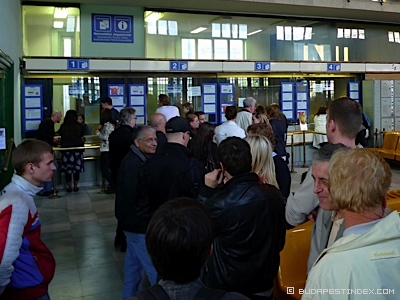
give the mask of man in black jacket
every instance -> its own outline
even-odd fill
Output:
[[[109,136],[109,152],[110,166],[111,176],[113,183],[114,188],[117,184],[117,179],[118,171],[122,161],[125,156],[129,151],[132,144],[132,136],[134,128],[136,124],[136,113],[135,109],[130,107],[126,107],[121,110],[120,115],[120,126],[115,129]],[[116,236],[114,240],[114,246],[121,246],[121,251],[124,252],[126,251],[126,242],[124,234],[120,224],[118,224],[116,232]]]
[[[252,160],[249,143],[237,137],[230,137],[219,144],[218,153],[221,168],[205,175],[205,185],[200,191],[199,199],[206,207],[210,211],[214,226],[215,234],[213,245],[214,251],[208,262],[208,272],[206,276],[206,283],[209,287],[238,292],[252,298],[272,299],[273,280],[277,274],[280,262],[280,251],[284,248],[285,236],[285,222],[283,200],[279,191],[271,185],[262,185],[259,181],[257,174],[251,172],[251,164]],[[223,183],[221,187],[217,187]]]
[[[161,151],[162,146],[167,143],[166,132],[165,133],[166,122],[167,122],[164,114],[158,113],[156,113],[152,115],[151,114],[149,124],[156,130],[157,140],[158,138],[157,152]]]
[[[60,143],[60,139],[55,139],[55,123],[60,123],[62,116],[61,111],[54,111],[49,118],[44,119],[40,124],[38,129],[36,138],[43,141],[48,143],[50,146],[55,147]],[[50,182],[44,182],[42,191],[39,192],[38,195],[43,196],[48,196],[52,193],[53,185],[52,179]]]
[[[138,196],[137,189],[137,184],[140,167],[147,160],[148,156],[154,154],[157,148],[157,139],[155,129],[150,126],[141,126],[136,129],[133,135],[133,142],[128,153],[122,161],[119,169],[116,196],[116,216],[125,234],[127,243],[127,251],[125,257],[125,271],[124,276],[123,299],[127,299],[135,295],[138,290],[142,275],[142,270],[144,270],[151,284],[155,284],[157,280],[157,273],[151,261],[146,249],[145,242],[145,234],[151,215],[143,204]]]
[[[150,159],[141,168],[139,180],[141,194],[153,212],[161,205],[167,201],[179,197],[184,197],[195,198],[197,195],[198,188],[203,181],[203,172],[204,166],[197,160],[193,158],[189,158],[189,150],[186,148],[190,138],[190,124],[185,118],[179,117],[174,117],[169,120],[166,125],[166,133],[168,142]]]

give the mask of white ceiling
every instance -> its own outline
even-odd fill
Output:
[[[400,18],[398,13],[390,12],[388,8],[391,6],[400,4],[390,4],[386,3],[383,8],[374,10],[360,10],[328,7],[320,7],[305,5],[293,5],[240,0],[184,0],[182,1],[170,0],[80,0],[53,0],[52,3],[69,4],[75,3],[77,4],[100,5],[127,6],[136,6],[150,8],[185,10],[216,12],[234,12],[264,15],[297,16],[316,17],[337,19],[358,20],[400,24]],[[48,4],[48,0],[23,0],[24,4],[43,2]],[[366,5],[380,5],[377,3],[373,3],[368,0],[365,0]]]

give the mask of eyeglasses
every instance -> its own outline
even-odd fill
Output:
[[[154,142],[158,142],[158,138],[149,138],[147,139],[143,140],[145,139],[140,139],[140,140],[145,142],[148,143]]]
[[[134,117],[135,121],[137,118],[138,117]]]

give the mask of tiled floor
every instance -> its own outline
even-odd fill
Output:
[[[124,254],[113,246],[113,240],[115,235],[116,221],[114,215],[114,195],[101,194],[99,186],[91,188],[82,188],[78,193],[66,193],[62,191],[58,194],[62,197],[55,199],[51,199],[40,197],[35,198],[39,211],[42,225],[42,238],[54,255],[57,263],[55,276],[50,286],[49,292],[52,300],[107,300],[122,299],[123,269]],[[307,169],[301,168],[296,168],[296,173],[292,173],[292,192],[298,188],[301,174]],[[400,168],[392,168],[393,174],[391,189],[400,189]]]

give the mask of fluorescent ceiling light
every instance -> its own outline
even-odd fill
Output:
[[[53,27],[59,29],[63,28],[64,24],[64,22],[62,21],[54,21],[53,23]]]
[[[145,18],[145,22],[154,22],[160,19],[164,16],[164,13],[158,12],[149,12],[149,13]]]
[[[68,14],[68,10],[67,8],[63,8],[55,7],[54,14],[54,18],[59,19],[63,19],[67,18]]]
[[[208,28],[206,27],[201,26],[191,31],[190,33],[195,34],[199,33],[206,30]]]
[[[263,30],[259,29],[252,32],[248,33],[247,32],[247,36],[249,36],[253,35],[262,31]]]
[[[66,31],[67,32],[74,32],[75,30],[75,16],[68,16],[67,20]]]

